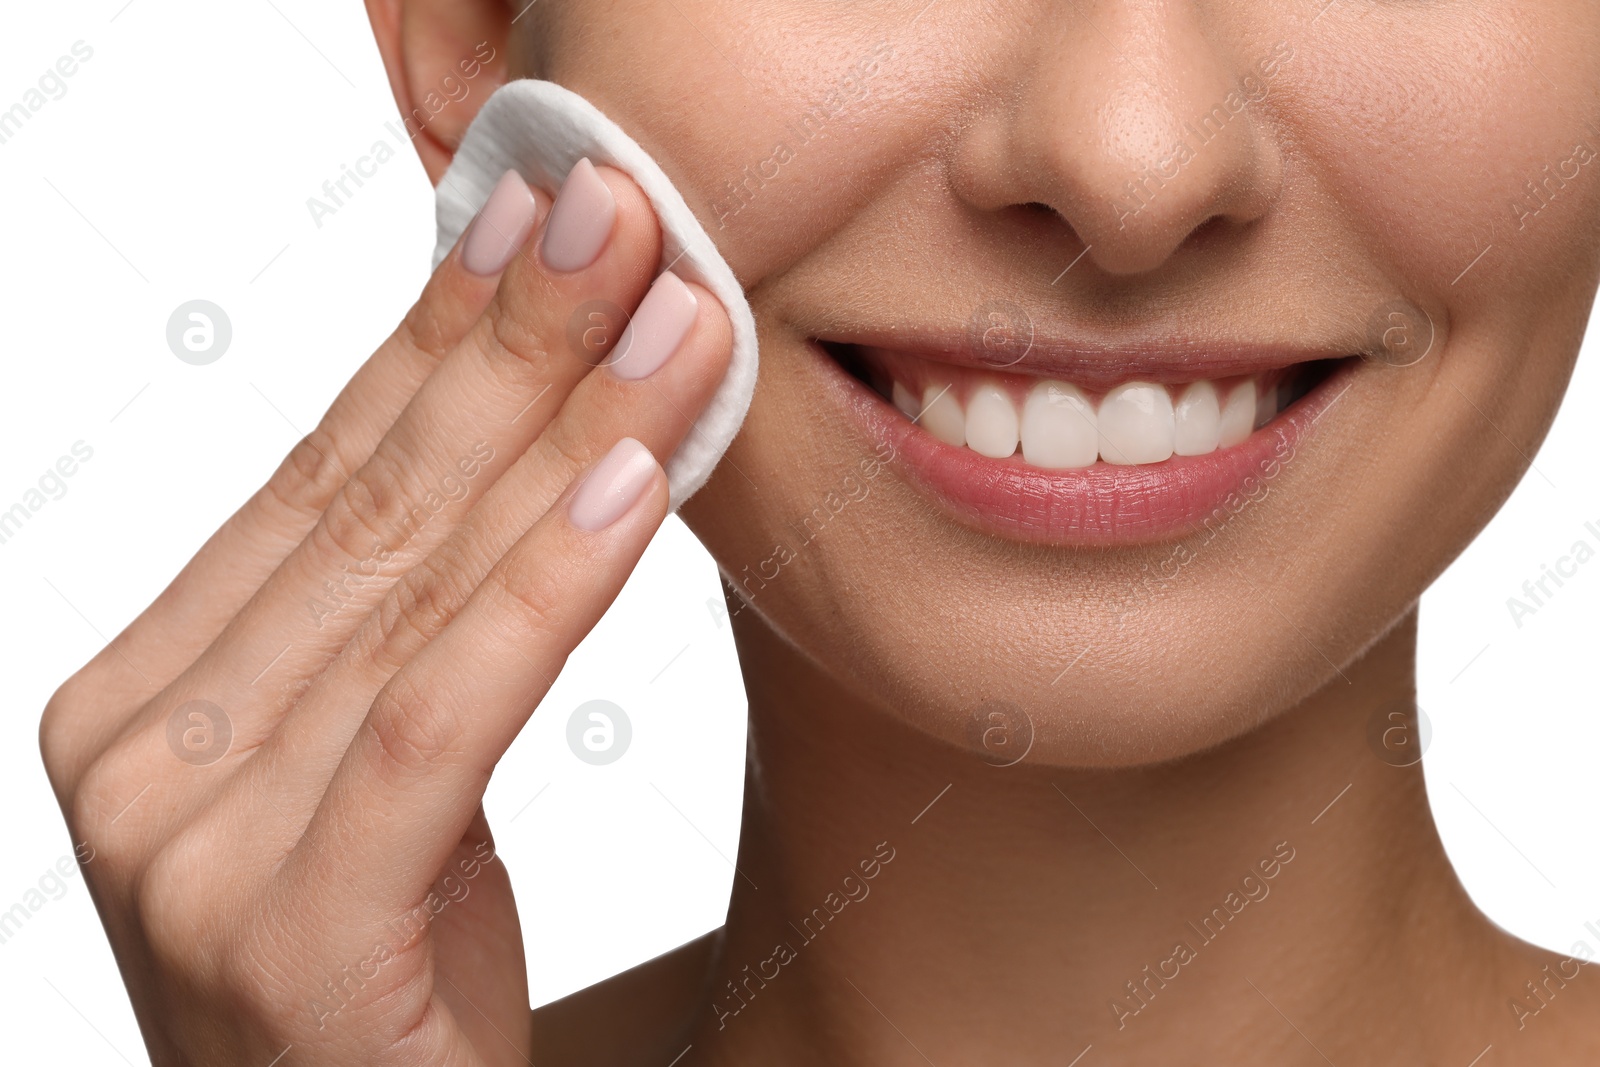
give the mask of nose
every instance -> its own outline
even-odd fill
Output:
[[[1202,4],[1164,0],[1087,0],[1073,5],[1051,4],[1024,59],[1010,59],[1021,70],[1006,103],[982,115],[964,129],[956,146],[954,177],[959,195],[976,208],[993,211],[1021,205],[1045,205],[1067,222],[1086,246],[1085,255],[1110,275],[1131,275],[1152,272],[1170,260],[1192,234],[1209,223],[1244,227],[1266,214],[1276,197],[1283,176],[1280,147],[1265,119],[1262,103],[1293,51],[1286,43],[1253,56],[1234,55],[1224,34],[1207,34]]]

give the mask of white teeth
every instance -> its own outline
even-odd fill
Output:
[[[1027,463],[1047,469],[1079,468],[1093,465],[1098,455],[1097,417],[1093,406],[1075,385],[1053,381],[1042,381],[1031,390],[1025,402],[1021,419],[1020,434],[1023,457]]]
[[[1019,439],[1019,427],[1017,413],[1010,398],[1002,388],[994,384],[983,384],[973,391],[967,402],[965,433],[967,447],[990,458],[1002,459],[1011,456],[1016,451]]]
[[[1254,430],[1256,414],[1257,391],[1254,379],[1248,379],[1231,389],[1221,409],[1219,447],[1230,447],[1246,440]]]
[[[907,387],[896,381],[892,388],[892,401],[898,410],[909,418],[915,420],[920,413],[921,406],[916,397]]]
[[[924,391],[920,423],[933,436],[947,444],[958,446],[965,445],[966,419],[959,401],[955,398],[952,386],[929,384]]]
[[[1038,380],[1027,393],[1019,410],[1013,399],[1014,383],[980,377],[963,402],[950,382],[931,382],[919,394],[898,381],[892,382],[891,401],[900,412],[946,444],[966,447],[989,458],[1005,459],[1019,452],[1027,464],[1047,470],[1092,467],[1097,460],[1114,465],[1158,464],[1176,456],[1193,457],[1238,445],[1277,415],[1280,387],[1262,389],[1254,377],[1222,389],[1214,381],[1198,380],[1179,388],[1147,382],[1127,382],[1112,389],[1096,404],[1077,385],[1055,380]]]
[[[1101,402],[1098,414],[1099,448],[1102,460],[1115,464],[1137,464],[1158,463],[1169,459],[1173,454],[1175,439],[1174,409],[1166,387],[1150,383],[1130,382],[1112,389]]]
[[[1176,427],[1174,453],[1184,456],[1204,455],[1215,451],[1219,444],[1221,412],[1216,389],[1210,381],[1195,381],[1185,388],[1174,406],[1174,414]]]
[[[1276,402],[1277,394],[1276,388],[1264,389],[1258,389],[1252,429],[1260,428],[1270,422],[1277,410]]]

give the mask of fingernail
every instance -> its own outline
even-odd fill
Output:
[[[552,209],[541,246],[545,263],[554,270],[568,272],[588,267],[594,261],[609,236],[616,214],[616,205],[612,192],[585,157],[576,164],[563,183]]]
[[[697,313],[697,299],[687,285],[669,270],[662,274],[651,287],[606,362],[614,374],[625,380],[643,379],[658,370],[675,352],[694,323]]]
[[[537,203],[525,181],[513,170],[508,170],[498,182],[484,206],[472,223],[462,248],[461,263],[471,273],[481,276],[491,276],[503,270],[519,250],[534,226],[537,214]]]
[[[640,498],[652,482],[657,465],[649,450],[636,439],[623,438],[599,461],[594,465],[569,501],[569,519],[576,527],[588,531],[598,531],[610,525],[630,509]]]

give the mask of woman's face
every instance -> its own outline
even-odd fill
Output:
[[[667,169],[747,288],[761,331],[761,379],[741,436],[685,513],[751,611],[858,695],[960,745],[980,745],[987,725],[1032,720],[1034,761],[1111,766],[1172,757],[1221,741],[1316,692],[1389,628],[1492,514],[1529,464],[1570,376],[1600,268],[1600,5],[1559,0],[911,0],[550,1],[529,9],[521,40],[527,72],[569,85],[621,122]]]

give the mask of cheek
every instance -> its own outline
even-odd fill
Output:
[[[676,4],[625,3],[607,11],[604,31],[577,24],[578,14],[551,19],[552,40],[541,74],[587,96],[635,137],[668,173],[747,289],[798,260],[880,194],[890,172],[899,169],[940,126],[936,79],[952,79],[959,65],[946,50],[937,63],[912,56],[894,21],[863,4],[856,14],[830,6],[827,20],[797,4],[771,6],[680,0]]]
[[[1477,519],[1453,513],[1427,481],[1458,472],[1464,456],[1485,457],[1482,436],[1491,411],[1497,438],[1521,442],[1475,472],[1502,498],[1555,414],[1600,264],[1600,6],[1547,2],[1536,19],[1525,2],[1492,0],[1472,8],[1397,4],[1335,7],[1301,41],[1268,103],[1307,187],[1297,191],[1333,234],[1328,267],[1372,283],[1375,294],[1402,294],[1439,317],[1442,356],[1395,377],[1396,418],[1430,424],[1407,477],[1388,481],[1400,492],[1391,506],[1416,520],[1410,500],[1430,500],[1467,528],[1476,529]]]
[[[1600,203],[1600,131],[1594,88],[1600,83],[1600,7],[1551,3],[1546,25],[1562,25],[1562,32],[1538,32],[1525,3],[1496,0],[1469,11],[1410,6],[1374,7],[1359,16],[1334,10],[1300,47],[1276,108],[1312,156],[1311,163],[1350,221],[1394,269],[1396,282],[1443,299],[1457,323],[1569,289],[1576,269],[1586,284],[1592,271]]]

